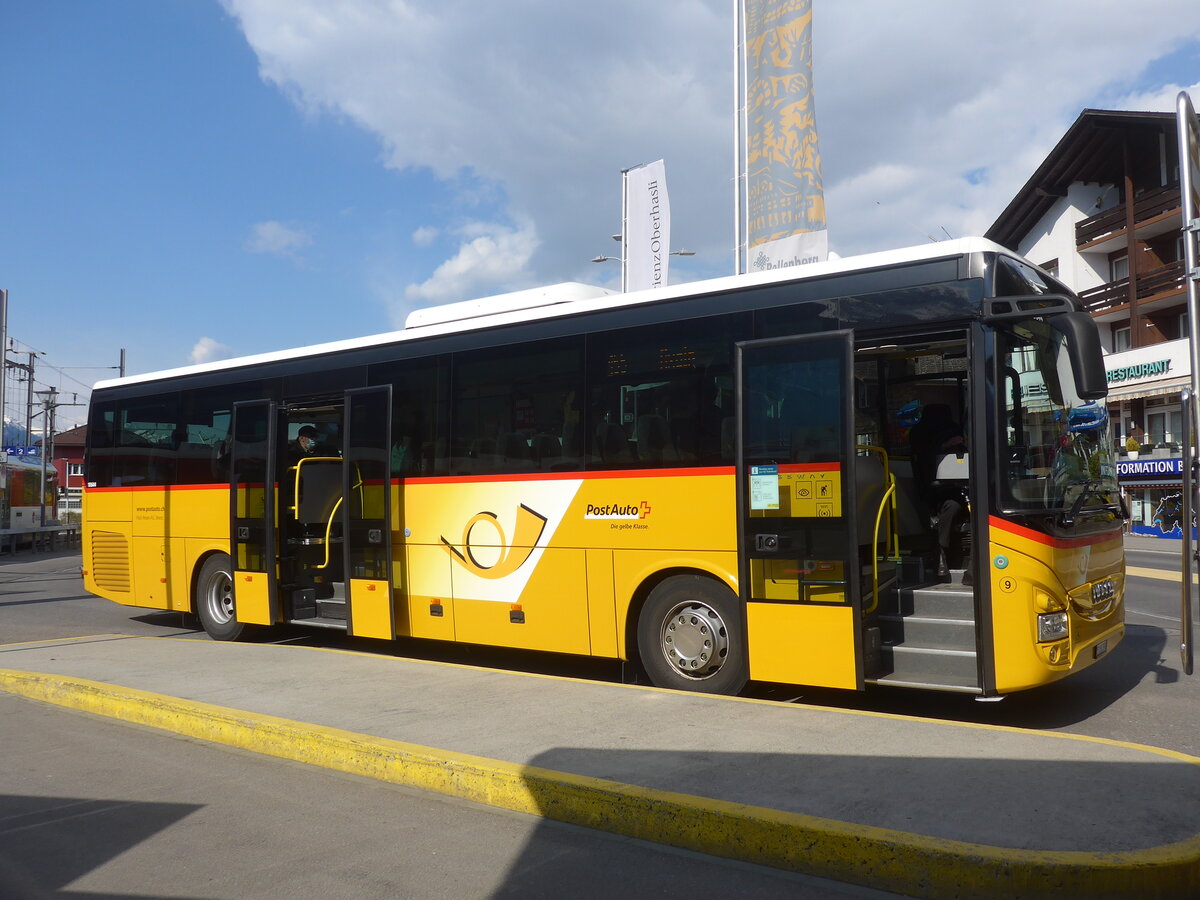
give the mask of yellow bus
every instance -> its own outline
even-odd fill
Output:
[[[997,696],[1051,682],[1089,666],[1124,636],[1122,516],[1105,402],[1105,376],[1096,328],[1075,297],[1054,278],[989,241],[965,240],[629,294],[572,284],[416,311],[399,332],[107,381],[95,386],[89,420],[83,529],[86,588],[117,603],[194,613],[212,639],[235,640],[282,623],[337,629],[368,639],[409,637],[631,660],[658,686],[733,694],[751,680],[849,689],[888,684]],[[924,462],[915,446],[934,409],[962,424],[962,438]]]

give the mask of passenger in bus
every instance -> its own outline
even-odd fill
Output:
[[[316,453],[317,446],[320,436],[316,428],[310,425],[304,425],[299,430],[296,441],[292,444],[289,450],[289,466],[295,466],[301,459],[312,456]]]
[[[950,576],[948,555],[954,522],[965,510],[962,487],[937,483],[938,462],[945,454],[966,451],[966,443],[961,426],[955,421],[948,405],[932,403],[924,407],[919,421],[911,430],[909,436],[915,485],[923,503],[932,516],[938,539],[938,553],[937,574],[940,579]],[[969,572],[964,578],[964,583],[970,583]]]

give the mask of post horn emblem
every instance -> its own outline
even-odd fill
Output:
[[[532,553],[545,527],[547,518],[521,503],[517,511],[516,526],[511,544],[508,543],[495,513],[486,511],[478,513],[469,520],[464,529],[460,545],[456,547],[443,536],[439,536],[443,547],[461,565],[474,575],[487,579],[499,579],[510,575],[523,565]],[[498,533],[501,555],[497,561],[489,565],[480,562],[472,551],[471,538],[473,528],[482,522],[486,522]]]

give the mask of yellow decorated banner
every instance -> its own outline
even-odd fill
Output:
[[[820,155],[818,146],[812,76],[812,0],[744,0],[746,91],[746,175],[748,268],[753,271],[779,268],[824,260],[827,256],[827,234]]]

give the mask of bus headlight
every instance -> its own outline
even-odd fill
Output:
[[[1068,617],[1066,612],[1054,612],[1050,613],[1039,614],[1037,618],[1038,632],[1038,642],[1056,641],[1066,637],[1068,633]]]

